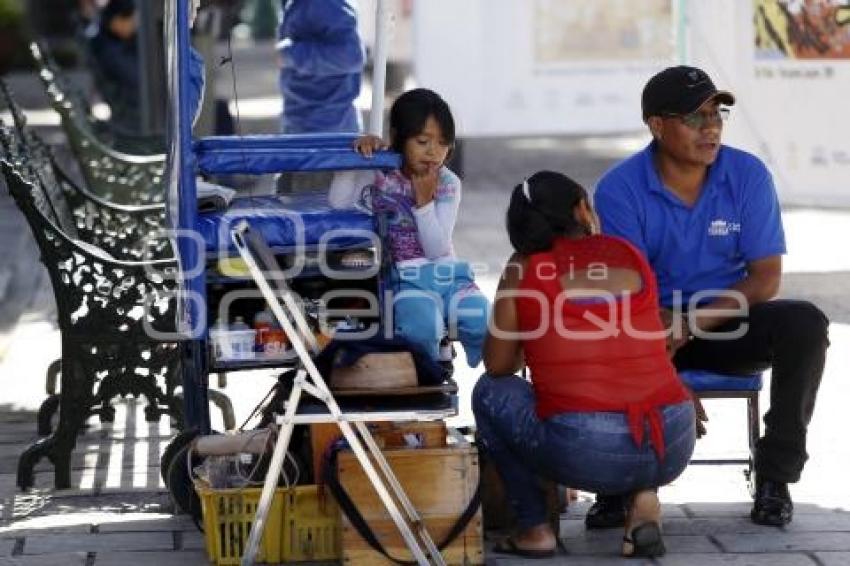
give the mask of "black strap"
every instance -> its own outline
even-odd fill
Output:
[[[390,555],[386,550],[339,481],[337,463],[337,456],[343,443],[338,443],[327,452],[322,477],[345,515],[361,537],[375,550],[394,563],[402,565],[416,565],[416,561],[408,561],[399,559]],[[465,529],[478,510],[481,500],[481,483],[479,474],[479,481],[469,503],[466,508],[449,531],[443,540],[436,547],[441,551],[454,541]]]

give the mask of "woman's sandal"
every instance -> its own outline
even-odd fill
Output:
[[[647,490],[635,494],[627,518],[627,533],[623,538],[623,544],[622,555],[626,557],[651,557],[664,556],[666,549],[662,538],[660,514],[660,504],[654,491]]]

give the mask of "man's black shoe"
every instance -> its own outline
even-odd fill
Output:
[[[772,526],[783,526],[789,524],[793,517],[793,503],[786,483],[769,480],[757,480],[756,485],[755,503],[751,512],[751,520],[757,524]]]
[[[625,524],[626,513],[624,496],[618,495],[597,495],[595,503],[591,506],[586,515],[585,520],[586,529],[602,529],[618,527],[623,527]]]

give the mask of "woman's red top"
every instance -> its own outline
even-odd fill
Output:
[[[664,452],[663,422],[660,412],[661,407],[682,402],[690,398],[668,356],[664,331],[659,312],[656,281],[647,261],[637,249],[622,238],[598,235],[577,239],[558,238],[550,251],[530,255],[515,299],[526,362],[529,366],[536,395],[537,413],[542,418],[565,412],[623,412],[627,414],[630,430],[637,445],[642,445],[645,420],[649,422],[650,440],[660,458]],[[581,272],[589,279],[603,279],[611,268],[633,269],[640,275],[642,286],[638,292],[591,299],[578,297],[562,287],[561,278],[564,274]]]

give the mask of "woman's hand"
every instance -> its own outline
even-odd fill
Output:
[[[686,344],[692,336],[690,331],[687,313],[674,314],[671,309],[661,309],[660,313],[663,326],[667,331],[667,351],[671,358],[676,354],[677,350]]]
[[[371,134],[358,137],[353,143],[353,149],[365,157],[371,158],[375,151],[387,149],[389,147],[387,143],[379,137]]]
[[[439,166],[436,165],[427,167],[424,171],[412,174],[411,178],[417,209],[426,205],[435,199],[439,181]]]

